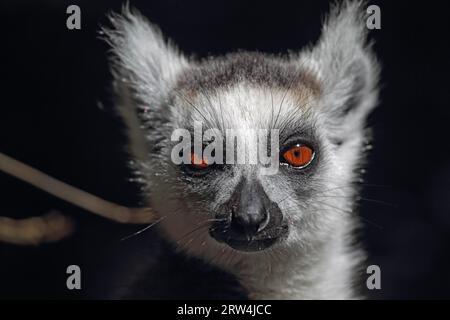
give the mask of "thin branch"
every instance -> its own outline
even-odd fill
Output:
[[[143,224],[151,222],[155,219],[155,216],[149,208],[128,208],[105,200],[67,184],[10,157],[0,153],[0,170],[51,194],[58,198],[66,201],[98,215],[121,223],[136,224]],[[5,241],[15,243],[36,243],[37,240],[31,239],[44,239],[44,241],[58,241],[62,236],[55,227],[62,227],[62,229],[68,231],[69,219],[59,215],[52,214],[47,216],[18,220],[4,217],[0,217],[0,241]],[[32,225],[36,225],[35,232],[30,230]],[[29,236],[25,233],[30,232]],[[48,232],[52,232],[51,236]]]

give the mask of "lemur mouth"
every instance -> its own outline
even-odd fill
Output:
[[[259,239],[254,239],[246,240],[230,238],[226,239],[224,242],[234,249],[237,250],[246,252],[250,252],[261,251],[266,249],[270,247],[277,242],[278,238],[279,237],[267,237],[269,238]]]
[[[246,252],[256,252],[264,250],[272,246],[276,243],[284,239],[288,231],[288,225],[284,223],[281,225],[264,230],[255,234],[244,234],[232,229],[229,225],[221,224],[213,225],[210,229],[210,235],[219,242],[224,243],[236,250]]]

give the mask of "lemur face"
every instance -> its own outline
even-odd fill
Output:
[[[334,8],[324,26],[322,37],[314,48],[284,57],[242,52],[200,61],[189,60],[164,41],[159,31],[138,14],[125,10],[122,16],[113,17],[114,29],[105,31],[115,53],[113,63],[120,109],[128,127],[135,172],[144,180],[144,196],[150,205],[161,217],[161,229],[174,244],[196,255],[210,260],[225,252],[230,252],[236,257],[244,258],[262,254],[268,250],[283,250],[292,246],[303,247],[326,240],[336,225],[344,221],[352,206],[354,173],[361,155],[365,118],[376,102],[377,67],[366,41],[365,24],[358,3],[347,3]],[[230,130],[244,130],[235,136],[246,146],[244,160],[262,152],[276,160],[276,167],[267,175],[267,163],[233,162],[227,160],[239,158],[236,139],[229,139]],[[188,161],[180,164],[173,160],[174,150],[180,141],[173,139],[173,132],[182,128],[191,134],[192,139],[179,155]],[[202,153],[216,141],[214,156],[222,154],[224,163],[214,163]],[[224,139],[219,140],[204,136],[208,129]],[[258,130],[267,134],[264,141],[250,133]],[[193,148],[195,139],[201,140],[200,147]],[[195,130],[195,124],[200,124],[201,133]],[[257,144],[258,148],[248,148]]]
[[[319,177],[323,151],[316,125],[320,120],[312,110],[318,103],[320,88],[314,77],[288,60],[269,57],[254,53],[239,53],[210,61],[206,61],[184,71],[171,94],[172,114],[170,122],[173,128],[187,128],[193,133],[193,123],[200,123],[205,134],[211,128],[221,137],[220,148],[215,148],[215,153],[221,152],[223,160],[218,164],[206,160],[198,164],[188,163],[173,166],[168,154],[169,171],[177,173],[177,180],[171,183],[178,185],[185,195],[177,200],[207,220],[212,218],[208,233],[214,240],[240,251],[260,251],[289,238],[290,229],[297,229],[297,222],[307,214],[306,205],[311,197],[311,190],[320,184],[314,177]],[[261,150],[276,157],[276,170],[266,173],[262,171],[268,166],[257,161],[251,165],[249,159]],[[247,147],[239,151],[245,154],[246,161],[238,162],[237,140]],[[255,138],[255,132],[268,135],[263,142]],[[202,138],[202,148],[206,151],[209,142]],[[229,138],[234,129],[237,137]],[[269,142],[274,139],[276,143],[272,147]]]

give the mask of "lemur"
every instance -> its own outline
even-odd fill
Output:
[[[125,292],[123,297],[161,298],[182,297],[229,297],[225,292],[240,292],[235,296],[256,299],[351,299],[360,297],[353,285],[365,253],[354,241],[353,234],[359,219],[353,212],[357,191],[355,185],[364,155],[364,144],[367,137],[366,118],[377,103],[379,67],[368,39],[363,4],[357,1],[346,1],[333,5],[323,25],[321,37],[315,45],[287,55],[277,55],[242,51],[200,60],[187,57],[163,37],[162,33],[135,10],[125,7],[122,13],[111,15],[112,27],[102,30],[112,49],[111,63],[118,110],[126,125],[133,171],[142,181],[142,197],[158,216],[157,235],[165,244],[154,250],[155,260],[149,270],[134,276],[135,289]],[[228,129],[251,128],[274,129],[279,131],[278,170],[274,175],[262,175],[260,164],[213,164],[203,160],[181,165],[172,161],[171,154],[176,142],[170,138],[177,128],[192,129],[195,122],[200,122],[204,129],[213,128],[226,136]],[[179,282],[180,289],[175,289],[164,281]],[[163,261],[169,256],[176,256],[172,262]],[[165,294],[156,292],[166,286]],[[176,272],[188,272],[184,277]]]

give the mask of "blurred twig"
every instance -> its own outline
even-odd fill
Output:
[[[149,208],[128,208],[105,200],[46,175],[46,174],[1,153],[0,154],[0,170],[28,183],[57,197],[91,212],[101,216],[121,223],[140,224],[149,223],[154,219],[154,215]],[[45,215],[47,216],[17,220],[0,216],[0,241],[5,241],[13,243],[32,244],[36,244],[40,241],[57,241],[72,231],[72,225],[69,219],[59,214]]]
[[[72,233],[74,228],[73,223],[71,219],[56,212],[53,211],[43,216],[20,219],[19,220],[5,217],[0,217],[0,241],[6,242],[18,245],[37,245],[48,242],[53,242],[58,241]]]

